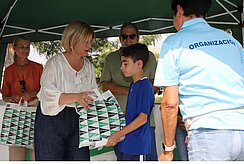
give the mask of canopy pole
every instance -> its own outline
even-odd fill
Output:
[[[206,20],[219,17],[227,15],[229,15],[229,13],[227,12],[219,14],[208,16],[207,16]],[[237,13],[238,12],[237,8],[236,10],[228,11],[231,13]]]
[[[240,24],[240,22],[228,9],[218,0],[216,0],[216,1],[225,11],[229,13],[230,16]]]
[[[10,14],[13,8],[17,2],[17,0],[15,0],[13,4],[13,6],[12,4],[9,10],[1,22],[1,25],[3,22],[3,26],[0,32],[0,37],[2,37],[3,32],[5,28],[7,22]]]

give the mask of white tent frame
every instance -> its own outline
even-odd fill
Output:
[[[20,27],[12,25],[7,24],[8,19],[11,13],[11,12],[18,0],[15,0],[13,4],[10,8],[3,20],[0,22],[4,25],[3,26],[0,32],[0,36],[4,38],[12,36],[20,35],[22,34],[35,33],[35,32],[48,34],[53,35],[61,36],[63,34],[51,31],[52,30],[62,28],[67,26],[69,24],[60,25],[39,29],[33,29],[25,27]],[[238,11],[237,9],[233,10],[230,11],[225,5],[218,0],[214,0],[225,10],[223,11],[225,12],[214,15],[209,16],[206,18],[207,22],[211,24],[228,25],[234,25],[239,26],[244,19],[244,14],[243,16],[244,9],[244,5],[243,7],[243,11],[241,16],[242,20],[240,20],[233,15],[233,13],[237,13]],[[150,21],[171,22],[173,22],[173,19],[165,18],[145,18],[147,19],[143,19],[132,21],[132,23],[138,23]],[[99,29],[95,30],[96,34],[97,32],[106,31],[111,29],[120,30],[121,24],[117,25],[115,25],[111,27],[99,25],[91,25],[92,27],[97,28]],[[166,27],[160,28],[156,28],[152,30],[142,29],[139,31],[150,34],[151,33],[168,29],[175,28],[173,27],[175,26],[171,25]],[[226,16],[224,15],[229,15],[233,18],[232,22],[211,21],[212,18],[218,18],[216,17]],[[3,36],[4,29],[6,28],[10,28],[15,29],[22,30],[21,32],[5,34]],[[234,7],[238,8],[238,6],[228,0],[222,0]],[[242,29],[242,36],[244,36],[244,26]],[[243,4],[244,4],[244,0],[243,0]],[[243,42],[244,44],[244,40],[243,38]]]

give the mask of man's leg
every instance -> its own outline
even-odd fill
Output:
[[[178,155],[178,160],[181,161],[188,161],[188,155],[187,146],[185,142],[187,134],[186,130],[182,129],[177,123],[176,133],[175,138],[176,144]]]
[[[231,130],[225,130],[203,129],[198,129],[196,130],[192,130],[188,131],[188,137],[189,141],[188,146],[188,150],[189,160],[192,161],[228,161],[237,160],[237,158],[241,152],[241,138],[239,134],[239,131]]]

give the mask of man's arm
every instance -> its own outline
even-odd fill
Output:
[[[113,94],[120,95],[127,95],[128,93],[128,89],[130,88],[123,86],[110,82],[103,81],[102,84],[101,82],[103,92],[104,92],[108,90],[110,90]]]
[[[148,68],[150,71],[149,78],[152,84],[153,85],[154,83],[154,79],[157,66],[157,62],[154,54],[150,51],[149,54],[149,60],[148,64],[149,68]],[[153,87],[154,93],[158,92],[159,88],[155,86],[154,85]]]
[[[177,119],[178,109],[178,86],[166,86],[168,87],[164,87],[164,92],[162,101],[161,106],[161,110],[162,120],[164,135],[164,144],[168,147],[170,147],[174,145],[175,134],[176,130]],[[165,151],[160,155],[159,160],[173,160],[173,151]]]
[[[122,129],[123,130],[118,131],[110,136],[108,141],[107,142],[106,146],[112,146],[116,145],[121,137],[135,130],[143,125],[147,122],[148,116],[148,115],[144,113],[140,113],[131,123]]]

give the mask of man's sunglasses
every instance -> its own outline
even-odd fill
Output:
[[[123,34],[119,36],[124,40],[128,39],[128,37],[131,39],[135,39],[136,36],[137,38],[138,34],[134,34],[126,35],[128,34]]]
[[[25,83],[25,80],[21,80],[19,81],[21,88],[21,92],[24,93],[27,91]]]

